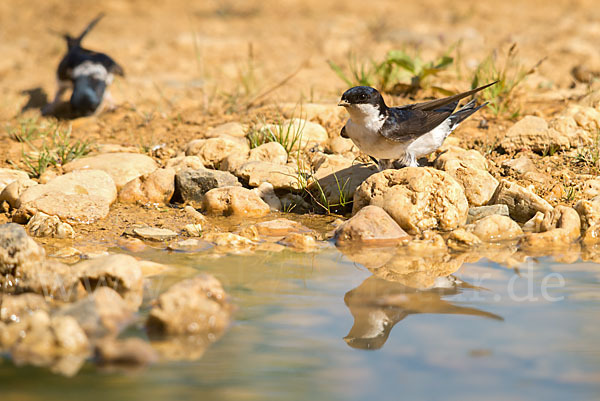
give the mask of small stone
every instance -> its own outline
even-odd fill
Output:
[[[117,239],[117,245],[121,248],[128,251],[136,253],[141,252],[147,248],[146,244],[142,240],[138,238],[125,237],[121,237]]]
[[[254,245],[254,242],[242,236],[231,233],[224,233],[214,232],[212,233],[207,233],[202,237],[206,241],[211,242],[220,247],[241,248],[248,247]]]
[[[482,206],[487,204],[490,200],[495,191],[498,186],[498,182],[491,174],[484,170],[474,168],[458,160],[450,160],[445,163],[444,170],[450,174],[463,188],[467,199],[470,205],[475,206]]]
[[[522,228],[524,232],[533,233],[538,233],[542,231],[541,226],[544,219],[544,213],[540,212],[537,212],[532,218],[523,224]]]
[[[523,232],[519,225],[509,217],[502,215],[496,215],[498,214],[485,217],[476,222],[471,232],[483,241],[488,242],[506,241],[515,239],[523,235]]]
[[[462,228],[460,228],[451,232],[448,237],[447,244],[450,249],[461,251],[467,249],[472,248],[481,244],[482,243],[479,237],[472,233]]]
[[[195,223],[197,224],[188,224],[183,227],[183,232],[184,232],[188,235],[194,237],[200,237],[202,234],[202,226],[203,225]]]
[[[285,165],[287,162],[288,154],[284,147],[280,143],[276,142],[268,142],[250,150],[249,154],[248,161],[261,161],[268,162],[276,164]]]
[[[375,245],[379,246],[397,243],[411,237],[380,207],[370,205],[363,208],[350,219],[338,227],[335,231],[334,237],[337,245],[342,246],[350,244],[371,245]]]
[[[145,204],[149,203],[156,204],[168,204],[173,196],[175,188],[175,170],[171,168],[158,169],[149,174],[140,176],[129,182],[123,187],[119,193],[119,201],[126,203],[138,203]]]
[[[75,233],[71,225],[64,223],[56,216],[50,216],[42,212],[38,211],[29,221],[26,226],[26,230],[31,236],[38,237],[65,238],[75,238]]]
[[[279,243],[286,246],[298,251],[305,252],[311,252],[317,249],[317,244],[314,236],[308,234],[294,233],[290,233],[283,238]]]
[[[184,202],[201,202],[205,194],[212,189],[231,186],[241,186],[237,178],[229,172],[223,171],[204,169],[198,170],[182,170],[176,174],[176,183],[177,189],[181,196]]]
[[[259,195],[245,188],[239,187],[233,187],[216,188],[211,190],[206,193],[203,199],[203,210],[207,213],[215,215],[250,217],[263,217],[271,211],[269,205],[262,200]]]
[[[507,205],[503,204],[497,204],[499,205],[494,205],[474,207],[469,208],[467,222],[469,224],[476,222],[476,221],[488,216],[495,215],[509,216],[509,210]]]
[[[531,191],[515,183],[510,182],[506,180],[502,180],[491,199],[489,204],[506,204],[509,209],[510,217],[519,222],[525,222],[530,219],[538,212],[546,213],[552,210],[552,206],[546,201]]]
[[[35,185],[38,185],[38,183],[32,180],[28,179],[24,180],[15,181],[7,185],[0,193],[0,205],[2,202],[6,202],[13,208],[17,208],[19,204],[19,199],[22,194],[29,188]]]
[[[212,276],[205,274],[177,283],[164,293],[160,295],[150,312],[147,322],[147,327],[150,332],[159,335],[192,335],[202,333],[223,332],[229,323],[232,309],[227,300],[226,294],[220,282]]]
[[[172,268],[167,265],[146,260],[139,260],[138,265],[141,270],[142,274],[144,278],[155,276],[166,272]]]
[[[28,174],[23,171],[3,168],[0,168],[0,194],[6,186],[14,182],[19,181],[25,181],[29,180]]]
[[[98,155],[85,157],[78,159],[63,166],[63,170],[67,173],[78,170],[100,170],[109,174],[112,178],[119,191],[128,182],[140,176],[152,173],[158,167],[155,161],[150,157],[145,155],[133,153],[106,153]]]
[[[205,168],[203,164],[201,159],[197,156],[180,156],[175,158],[168,160],[166,164],[166,168],[173,168],[177,174],[180,170],[200,170]]]
[[[207,241],[194,238],[183,240],[172,243],[168,245],[167,249],[175,251],[190,252],[203,252],[210,249],[214,246]]]
[[[591,199],[599,195],[600,195],[600,179],[590,179],[592,180],[588,180],[583,183],[582,191],[582,196],[586,199]]]
[[[95,353],[97,358],[102,365],[114,365],[139,366],[152,364],[158,362],[158,354],[149,343],[139,338],[132,337],[124,339],[113,339],[111,338],[103,340],[96,344]]]
[[[146,240],[161,241],[166,241],[177,237],[177,233],[171,230],[167,229],[152,227],[138,227],[133,229],[133,232],[139,237]]]
[[[204,136],[206,138],[216,138],[225,137],[246,138],[246,129],[243,125],[238,122],[228,122],[209,129]]]
[[[468,208],[468,203],[462,187],[447,173],[428,167],[421,168],[415,167],[408,167],[398,170],[385,170],[371,176],[356,190],[353,206],[353,213],[357,213],[362,208],[370,204],[381,207],[409,234],[416,234],[429,229],[452,230],[464,224],[466,220]]]
[[[487,170],[487,161],[480,152],[473,150],[466,150],[457,146],[448,146],[444,152],[439,154],[434,163],[434,167],[442,170],[446,170],[446,164],[450,161],[460,161],[463,165],[480,170]]]
[[[547,151],[552,148],[564,150],[569,148],[570,144],[568,139],[553,129],[550,129],[547,122],[543,118],[535,116],[526,116],[513,125],[507,132],[500,144],[503,149],[508,152],[512,152],[524,149],[529,149],[535,152],[542,152]]]
[[[522,176],[527,173],[538,173],[537,169],[531,160],[531,159],[526,156],[521,156],[514,159],[507,160],[502,163],[502,167],[504,170],[504,174],[507,175],[510,173],[514,174],[518,176]]]
[[[0,298],[0,322],[10,323],[19,322],[26,316],[32,314],[35,310],[49,311],[49,305],[42,295],[31,293],[23,293],[25,294],[13,295],[9,295],[7,294]]]
[[[580,237],[581,229],[581,225],[579,216],[573,208],[560,205],[545,214],[538,233],[531,233],[522,238],[519,244],[523,249],[536,251],[556,248],[560,248],[568,246]]]

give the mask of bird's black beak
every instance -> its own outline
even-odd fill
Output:
[[[338,103],[338,106],[346,107],[351,105],[350,104],[347,100],[343,99]]]

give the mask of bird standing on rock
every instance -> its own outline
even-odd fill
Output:
[[[474,99],[455,112],[460,100],[476,93],[496,83],[494,82],[475,89],[445,98],[397,107],[387,107],[380,93],[376,89],[366,86],[353,87],[344,93],[338,105],[346,108],[351,117],[341,131],[341,137],[350,138],[357,147],[372,158],[377,158],[381,170],[389,165],[389,160],[396,159],[401,166],[418,166],[417,159],[437,150],[449,134],[465,119],[487,104],[477,105]]]
[[[110,95],[107,88],[112,82],[115,74],[123,76],[124,72],[121,66],[106,54],[86,49],[81,46],[81,41],[102,18],[102,13],[90,22],[83,32],[76,39],[68,34],[64,35],[67,45],[67,53],[60,62],[57,72],[58,84],[58,89],[53,102],[45,106],[42,110],[42,114],[46,115],[55,113],[63,95],[68,89],[73,88],[70,100],[71,113],[76,116],[93,114],[101,104],[103,100],[110,100]]]

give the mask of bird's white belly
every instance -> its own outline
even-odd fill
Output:
[[[379,129],[373,129],[356,124],[349,119],[345,127],[346,134],[361,151],[375,158],[388,159],[403,159],[407,143],[389,141],[379,134]]]
[[[414,156],[416,159],[420,157],[428,155],[438,149],[443,143],[445,139],[451,131],[450,126],[450,120],[447,119],[432,130],[418,138],[408,145],[406,149],[406,152]]]

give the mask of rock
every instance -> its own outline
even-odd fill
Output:
[[[0,298],[0,322],[9,323],[19,322],[24,319],[25,316],[29,315],[38,310],[47,312],[49,309],[49,305],[41,295],[30,293],[23,293],[25,294],[13,295],[5,295]]]
[[[491,174],[484,170],[474,168],[458,160],[450,160],[445,163],[444,170],[447,172],[463,187],[465,195],[470,205],[475,206],[482,206],[487,204],[490,200],[495,191],[498,186],[498,182]]]
[[[13,282],[17,284],[12,288],[16,293],[27,292],[32,292],[38,294],[64,302],[71,302],[79,297],[81,293],[81,288],[77,271],[73,266],[51,260],[47,260],[35,265],[28,264],[20,266],[15,275],[17,280]],[[4,290],[12,290],[10,288]]]
[[[408,167],[400,170],[386,170],[371,176],[357,189],[354,198],[353,211],[354,215],[361,209],[369,204],[381,207],[406,231],[411,234],[416,234],[429,229],[452,230],[464,224],[466,220],[468,209],[468,202],[460,185],[448,173],[427,167],[422,168]]]
[[[248,145],[232,139],[222,138],[211,138],[209,139],[204,139],[194,140],[187,144],[185,151],[186,156],[190,156],[194,155],[199,157],[203,165],[208,168],[218,169],[221,162],[229,155],[233,153],[243,154],[247,154],[249,150]]]
[[[248,161],[261,161],[268,162],[276,164],[285,165],[287,162],[288,154],[284,147],[280,143],[276,142],[267,142],[255,148],[250,150],[249,154]]]
[[[79,170],[100,170],[109,174],[112,178],[118,190],[119,190],[128,182],[140,176],[149,174],[158,168],[156,162],[150,157],[145,155],[133,153],[107,153],[98,155],[85,157],[78,159],[63,166],[63,170],[68,173]]]
[[[50,366],[56,372],[71,376],[78,371],[89,352],[89,342],[84,332],[74,319],[68,316],[58,316],[50,317],[47,312],[37,311],[24,319],[21,323],[14,325],[19,331],[19,336],[13,339],[11,346],[11,355],[14,363],[18,365],[31,364],[39,366]]]
[[[246,138],[246,128],[241,124],[237,122],[228,122],[209,129],[204,136],[206,138],[216,138],[225,137]]]
[[[145,240],[158,241],[166,241],[177,237],[177,233],[171,230],[162,228],[150,227],[137,227],[133,229],[133,233],[140,238]]]
[[[248,247],[254,245],[254,242],[242,236],[231,233],[211,232],[213,233],[206,233],[203,237],[204,240],[214,243],[217,247],[234,248],[243,248]]]
[[[173,196],[175,188],[175,170],[171,168],[157,169],[153,172],[149,174],[140,176],[129,182],[123,187],[119,193],[119,201],[124,203],[159,204],[168,204]]]
[[[149,315],[147,322],[147,328],[152,333],[160,335],[193,335],[201,333],[223,332],[229,323],[232,308],[229,304],[224,290],[220,282],[211,275],[203,274],[199,276],[185,280],[174,285],[164,293],[159,296]]]
[[[76,223],[90,223],[105,217],[108,213],[110,204],[116,199],[116,188],[111,176],[100,170],[87,170],[85,171],[77,171],[60,176],[46,184],[33,186],[24,191],[19,200],[17,206],[19,210],[16,216],[18,220],[25,220],[39,211],[51,215],[57,216],[64,221]]]
[[[237,178],[228,172],[215,170],[203,169],[197,170],[182,170],[176,174],[176,187],[184,202],[202,202],[205,194],[210,190],[216,188],[235,186],[241,186]]]
[[[87,260],[74,265],[87,292],[92,293],[99,288],[105,286],[110,288],[117,292],[126,302],[131,307],[137,310],[142,301],[143,289],[143,276],[137,260],[132,256],[121,254],[113,254],[92,259]]]
[[[26,226],[26,229],[29,235],[36,237],[68,238],[75,238],[75,233],[71,225],[64,223],[56,216],[50,216],[42,212],[38,211],[29,221]]]
[[[100,338],[108,335],[115,336],[133,320],[133,310],[116,291],[108,287],[99,287],[85,298],[71,304],[69,304],[58,310],[55,315],[60,316],[70,316],[74,318],[89,338]]]
[[[288,234],[293,233],[308,233],[313,232],[309,228],[298,222],[283,218],[267,221],[254,224],[253,227],[255,227],[258,235],[272,237],[284,237]]]
[[[235,174],[247,184],[252,187],[257,187],[266,182],[270,183],[276,190],[280,189],[287,190],[296,190],[300,188],[301,182],[296,168],[289,165],[282,165],[269,162],[257,161],[252,161],[244,164],[235,171]]]
[[[500,143],[500,145],[506,152],[512,152],[524,149],[529,149],[536,152],[542,152],[547,151],[552,148],[564,150],[569,148],[570,144],[567,138],[561,135],[556,131],[549,128],[548,124],[543,118],[535,116],[526,116],[513,125],[507,132]]]
[[[110,338],[99,342],[95,348],[95,354],[101,365],[116,365],[135,366],[152,364],[158,361],[158,354],[149,343],[139,338],[132,337],[124,339],[114,339]]]
[[[589,146],[593,144],[593,138],[587,131],[580,126],[573,116],[566,115],[562,115],[556,117],[549,122],[550,130],[551,133],[560,135],[569,142],[571,148],[575,148],[583,146]],[[579,118],[582,115],[578,115]]]
[[[354,145],[351,139],[347,138],[343,138],[340,136],[335,136],[329,140],[329,148],[333,154],[346,155],[352,155],[360,150]]]
[[[186,252],[192,252],[196,253],[198,252],[202,252],[212,249],[213,245],[207,241],[194,238],[183,240],[172,243],[167,246],[167,249],[175,251]]]
[[[207,218],[201,213],[193,207],[188,205],[184,207],[184,210],[188,216],[192,218],[194,222],[204,225],[207,224]]]
[[[506,180],[502,180],[491,199],[489,204],[507,204],[511,218],[519,222],[523,223],[530,219],[538,212],[546,213],[552,210],[552,206],[546,201],[531,191],[515,183],[510,182]]]
[[[598,200],[581,200],[576,203],[574,208],[580,216],[581,228],[585,231],[591,227],[600,224],[600,199]]]
[[[476,222],[471,232],[483,241],[488,242],[506,241],[515,239],[523,235],[523,232],[519,225],[509,217],[502,215],[491,215],[481,219]]]
[[[524,232],[529,232],[536,233],[541,232],[541,227],[544,217],[544,213],[540,212],[537,212],[532,218],[525,223],[523,224],[522,228]]]
[[[503,204],[497,204],[499,205],[494,205],[474,207],[469,208],[467,222],[469,224],[488,216],[495,215],[509,216],[509,210],[507,205]]]
[[[350,244],[361,245],[375,245],[379,246],[397,243],[410,237],[381,207],[370,205],[363,208],[350,219],[344,223],[335,230],[334,238],[337,246],[342,246]]]
[[[568,246],[580,237],[581,229],[581,225],[579,216],[573,208],[560,205],[545,214],[538,233],[529,233],[520,241],[519,245],[525,250],[536,251]]]
[[[271,211],[282,211],[282,205],[281,201],[275,192],[273,185],[267,182],[264,182],[257,187],[251,190],[259,195],[262,200],[269,205]]]
[[[592,179],[584,182],[583,185],[581,192],[584,199],[591,199],[599,195],[600,195],[600,179]]]
[[[173,168],[177,174],[180,170],[200,170],[205,168],[203,164],[201,159],[197,156],[181,156],[171,159],[169,159],[166,164],[166,168]]]
[[[504,174],[507,175],[511,173],[518,176],[522,176],[527,173],[538,173],[537,169],[531,160],[526,156],[521,156],[514,159],[510,159],[503,162],[501,166],[504,170]]]
[[[313,164],[315,171],[314,177],[315,181],[309,184],[308,188],[319,201],[325,205],[339,207],[343,207],[350,204],[359,185],[363,183],[366,179],[378,171],[377,167],[373,165],[353,164],[353,160],[348,159],[337,155],[321,155],[313,160]]]
[[[0,194],[6,186],[14,182],[19,181],[25,181],[29,180],[28,174],[23,171],[4,168],[0,168]]]
[[[308,234],[296,233],[295,232],[287,235],[279,242],[281,244],[301,252],[311,252],[317,249],[317,243],[313,235]]]
[[[479,237],[463,228],[458,228],[450,233],[447,240],[447,244],[449,248],[454,250],[461,251],[475,247],[480,245],[482,242]]]
[[[194,237],[198,237],[202,236],[202,225],[200,224],[188,224],[183,227],[182,231],[188,235]]]
[[[487,170],[487,161],[480,152],[473,150],[466,150],[457,146],[449,146],[446,151],[438,155],[434,163],[434,167],[442,170],[446,170],[446,164],[450,161],[460,161],[463,165],[480,170]]]
[[[600,111],[596,108],[587,106],[573,105],[566,110],[565,115],[573,117],[579,127],[588,132],[594,133],[600,129]]]
[[[229,187],[217,188],[211,190],[206,193],[203,199],[203,210],[207,213],[217,215],[248,217],[261,217],[267,215],[270,211],[270,207],[254,192],[245,188],[230,186]]]
[[[29,179],[25,180],[14,181],[6,186],[0,193],[0,205],[2,202],[6,202],[13,208],[17,208],[19,203],[19,199],[23,192],[34,185],[38,185],[38,183],[32,180]]]
[[[309,148],[315,145],[325,146],[329,138],[326,130],[319,124],[298,118],[293,118],[283,122],[281,125],[267,124],[259,128],[259,130],[270,131],[270,135],[277,137],[289,138],[289,147],[285,146],[292,151]]]

